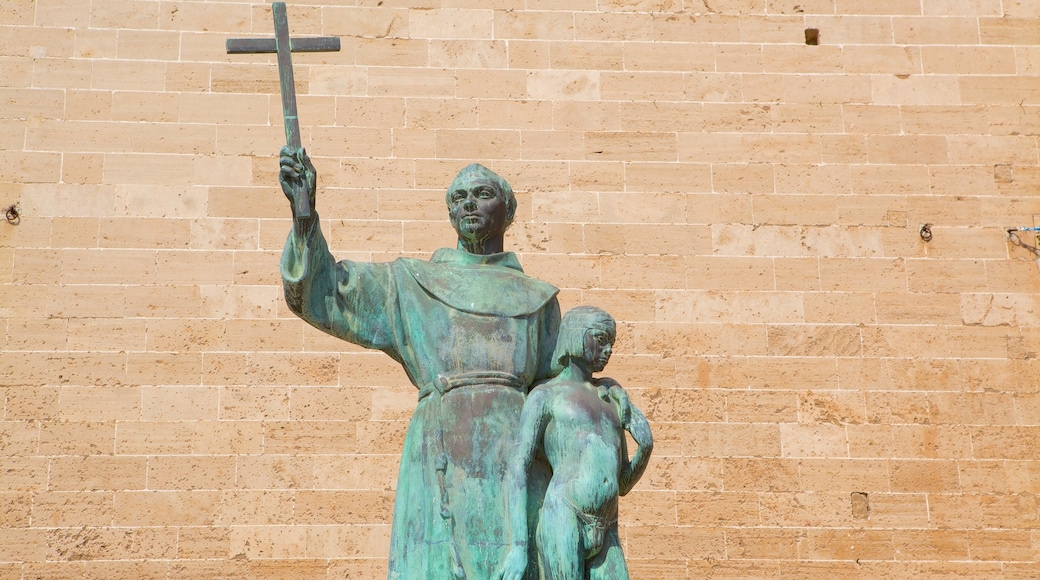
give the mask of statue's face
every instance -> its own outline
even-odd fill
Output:
[[[594,372],[599,372],[603,370],[609,361],[611,355],[614,338],[611,334],[604,329],[595,327],[588,330],[585,335],[584,356],[590,368]]]
[[[495,184],[480,175],[469,174],[461,176],[452,185],[448,199],[450,222],[458,234],[460,239],[473,240],[485,240],[504,233],[507,226],[507,203]]]

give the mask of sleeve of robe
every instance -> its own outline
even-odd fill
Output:
[[[337,263],[329,251],[316,216],[301,236],[294,227],[287,240],[281,259],[281,271],[286,302],[293,312],[315,327],[332,335],[364,347],[382,350],[399,361],[396,321],[396,287],[389,264],[358,263],[345,260]]]
[[[558,301],[554,296],[543,308],[539,328],[538,355],[538,368],[535,382],[553,377],[551,357],[555,347],[561,316],[561,311]]]

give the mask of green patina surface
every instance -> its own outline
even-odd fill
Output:
[[[402,365],[421,397],[408,427],[397,485],[389,564],[390,578],[490,578],[503,561],[510,545],[505,487],[509,457],[513,454],[524,396],[535,382],[548,377],[551,351],[560,316],[555,287],[525,275],[514,254],[501,251],[501,237],[513,213],[499,186],[487,171],[469,167],[454,186],[466,192],[452,207],[450,217],[460,232],[460,248],[438,250],[429,262],[404,258],[388,263],[338,262],[330,255],[315,211],[307,219],[299,219],[285,246],[281,267],[286,299],[291,309],[309,323],[344,340],[386,352]],[[313,168],[299,152],[283,151],[283,184],[289,196],[308,191],[313,201]],[[540,495],[537,483],[531,487],[535,507]]]
[[[389,567],[390,579],[485,579],[499,576],[509,554],[524,551],[524,562],[540,559],[527,530],[536,530],[550,475],[547,462],[532,453],[525,459],[522,486],[509,472],[521,440],[533,441],[520,425],[528,391],[554,374],[553,353],[561,317],[554,286],[525,275],[514,253],[502,251],[503,235],[515,212],[515,199],[507,182],[480,165],[471,165],[461,171],[447,191],[448,217],[459,236],[459,247],[439,249],[429,261],[405,258],[384,264],[336,261],[327,248],[316,211],[297,215],[282,256],[281,269],[286,300],[292,311],[317,328],[352,343],[383,351],[400,363],[418,390],[418,400],[404,443],[395,500]],[[313,209],[316,175],[303,150],[288,147],[282,151],[281,178],[283,189],[291,201],[306,194]],[[538,578],[538,565],[513,572],[515,578]],[[599,409],[619,419],[613,404]],[[614,473],[613,510],[616,506],[618,473]],[[626,401],[619,385],[613,391]]]

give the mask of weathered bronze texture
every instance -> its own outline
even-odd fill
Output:
[[[327,247],[316,211],[304,216],[296,209],[299,196],[307,196],[313,208],[316,172],[303,150],[287,146],[281,150],[280,179],[283,191],[294,204],[294,224],[283,253],[281,267],[285,297],[291,310],[317,328],[355,344],[384,351],[403,366],[420,397],[405,437],[397,486],[390,548],[389,577],[393,579],[489,579],[501,565],[511,547],[507,514],[507,476],[509,460],[514,454],[524,397],[534,383],[551,377],[550,359],[560,317],[556,287],[525,275],[514,253],[503,251],[503,235],[514,215],[516,201],[508,182],[476,163],[461,170],[446,193],[450,223],[457,229],[458,247],[439,249],[429,262],[405,257],[389,263],[336,262]],[[547,478],[536,467],[527,487],[532,520],[536,516]]]
[[[240,39],[226,39],[226,53],[231,54],[278,53],[276,39],[268,38],[244,38]],[[289,38],[289,44],[291,52],[337,52],[341,50],[341,42],[339,37],[307,37],[303,38]]]
[[[628,397],[617,382],[608,378],[594,379],[592,373],[602,371],[609,359],[616,334],[614,319],[602,309],[587,306],[575,308],[564,315],[553,357],[559,375],[533,389],[527,397],[521,417],[518,448],[510,467],[510,515],[512,547],[497,580],[521,580],[530,567],[528,541],[530,516],[527,504],[531,469],[537,454],[547,457],[552,473],[537,520],[534,536],[540,578],[561,579],[622,580],[628,578],[617,527],[618,497],[629,492],[645,470],[653,445],[649,424],[640,410],[628,402]],[[630,460],[626,446],[626,430],[638,446]]]

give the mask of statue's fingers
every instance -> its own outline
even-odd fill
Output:
[[[286,178],[293,179],[298,178],[299,174],[293,167],[292,165],[285,165],[283,164],[280,169],[280,174]]]
[[[310,159],[305,150],[301,148],[299,153],[298,158],[303,165],[310,171],[314,171],[314,167]]]
[[[620,386],[616,389],[619,394],[619,398],[623,403],[627,410],[630,405],[630,398],[626,391],[624,391]]]
[[[612,389],[612,392],[615,396],[619,404],[622,423],[628,423],[631,417],[631,404],[629,396],[623,389],[618,386],[616,389]]]

